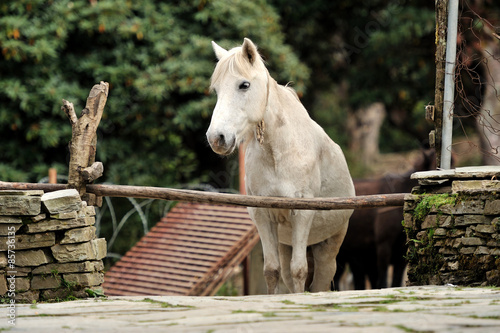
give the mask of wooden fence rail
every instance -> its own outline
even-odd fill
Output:
[[[221,193],[154,187],[138,186],[94,184],[85,186],[88,193],[92,193],[98,196],[119,197],[148,198],[175,201],[183,201],[224,204],[253,207],[289,209],[326,210],[355,209],[394,206],[403,206],[405,193],[389,194],[382,194],[361,196],[340,198],[314,198],[306,199],[302,198],[268,197]],[[0,181],[0,190],[37,190],[52,191],[71,188],[66,184],[49,184],[4,182]]]

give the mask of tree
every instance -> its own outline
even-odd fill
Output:
[[[351,139],[345,132],[347,115],[352,114],[356,118],[364,110],[380,103],[384,105],[388,115],[382,128],[380,145],[383,151],[398,151],[416,148],[426,141],[429,129],[424,119],[424,106],[432,100],[434,81],[434,5],[426,1],[414,1],[410,2],[382,0],[372,1],[335,1],[313,0],[302,6],[300,1],[288,0],[273,0],[281,14],[288,42],[296,49],[300,57],[312,70],[311,85],[307,87],[308,96],[305,101],[309,109],[329,132],[331,136],[346,147]],[[328,104],[325,95],[331,100]]]
[[[98,180],[120,184],[178,187],[183,183],[212,182],[219,187],[227,187],[231,176],[224,165],[231,160],[218,158],[206,144],[205,134],[215,102],[215,96],[208,91],[210,77],[216,61],[209,41],[214,40],[227,49],[241,44],[244,37],[249,37],[260,46],[272,74],[281,83],[294,82],[294,86],[301,94],[308,80],[309,70],[285,43],[276,11],[263,0],[252,1],[234,0],[229,7],[225,1],[182,1],[48,0],[21,0],[0,3],[0,120],[0,179],[6,181],[36,181],[46,175],[50,166],[57,167],[59,174],[67,174],[69,155],[67,146],[71,136],[71,127],[61,107],[63,98],[72,102],[77,113],[82,110],[90,88],[102,80],[110,83],[109,95],[98,131],[96,160],[104,162],[104,176]],[[165,212],[164,203],[118,199],[108,200],[102,210],[107,214],[99,224],[100,235],[114,241],[108,253],[125,253]],[[142,207],[144,213],[134,214],[128,209]],[[113,232],[119,229],[121,233],[115,242]],[[123,229],[120,218],[128,224]]]
[[[457,84],[458,101],[455,105],[456,114],[460,117],[460,123],[473,123],[479,136],[482,164],[489,165],[500,165],[500,94],[498,87],[500,80],[500,7],[497,1],[487,0],[485,1],[477,1],[463,2],[460,18],[458,45],[458,66],[460,74]]]
[[[229,7],[224,1],[100,1],[70,0],[50,1],[5,1],[0,6],[0,49],[2,53],[0,65],[0,134],[2,141],[0,160],[0,180],[35,181],[46,174],[48,166],[56,166],[61,174],[67,172],[67,144],[71,136],[71,129],[60,107],[63,98],[73,102],[76,110],[81,110],[87,93],[92,86],[102,80],[110,83],[110,93],[98,133],[97,160],[102,161],[105,167],[103,180],[116,183],[164,186],[199,180],[208,180],[206,169],[220,163],[220,159],[214,158],[206,145],[205,133],[216,98],[208,91],[209,80],[215,61],[210,44],[212,38],[225,47],[238,46],[247,35],[260,45],[275,77],[283,82],[294,81],[297,89],[302,92],[308,77],[308,70],[285,43],[276,11],[264,1],[233,1]]]

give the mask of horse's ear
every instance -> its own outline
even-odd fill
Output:
[[[256,60],[259,56],[257,49],[257,48],[253,42],[249,39],[244,37],[244,41],[242,47],[242,51],[245,57],[249,60],[250,64],[252,64],[253,65]]]
[[[229,52],[217,44],[213,41],[212,42],[212,46],[215,54],[218,60],[220,60],[224,55],[228,53]]]

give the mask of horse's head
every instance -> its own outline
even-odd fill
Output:
[[[263,118],[267,103],[269,74],[255,46],[251,40],[245,38],[242,46],[227,51],[212,41],[213,49],[219,61],[218,62],[211,79],[211,89],[217,93],[217,101],[208,130],[206,134],[209,143],[214,152],[223,155],[228,155],[251,134],[253,130]]]

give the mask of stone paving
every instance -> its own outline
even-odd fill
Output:
[[[426,286],[394,288],[378,290],[293,294],[232,297],[190,297],[184,296],[114,297],[54,303],[16,304],[16,319],[15,326],[8,324],[9,309],[7,305],[0,305],[0,330],[19,332],[221,332],[384,332],[500,332],[500,288],[466,288],[450,286]]]

